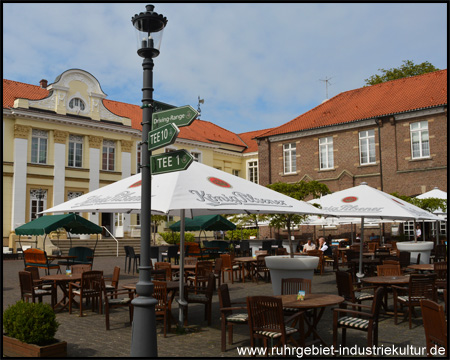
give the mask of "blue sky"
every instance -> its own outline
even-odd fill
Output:
[[[259,3],[210,4],[206,3],[154,3],[155,11],[167,17],[168,23],[163,34],[161,53],[154,61],[154,99],[178,106],[190,105],[197,109],[198,96],[204,99],[201,118],[238,133],[268,128],[283,124],[320,104],[326,97],[325,79],[329,79],[328,97],[364,86],[364,79],[379,73],[378,68],[388,69],[401,66],[403,60],[411,60],[417,64],[428,61],[440,69],[447,69],[447,3],[326,3]],[[59,74],[71,68],[79,68],[89,72],[98,79],[108,99],[141,105],[142,96],[142,59],[137,54],[136,36],[130,17],[145,10],[145,3],[3,3],[3,77],[7,79],[38,85],[41,79],[47,79],[51,84]]]

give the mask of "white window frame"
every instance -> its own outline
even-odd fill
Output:
[[[136,173],[141,173],[142,157],[142,145],[139,143],[137,143],[136,149]]]
[[[201,163],[202,157],[202,153],[197,151],[192,151],[191,153],[192,157],[193,155],[194,161]]]
[[[252,160],[247,162],[247,180],[248,180],[254,183],[259,184],[259,177],[258,164],[258,160]]]
[[[111,140],[103,140],[102,153],[102,170],[107,171],[114,171],[115,169],[115,142]],[[111,163],[110,158],[111,153],[113,156],[112,161],[112,165]],[[105,152],[106,154],[106,164],[105,161]]]
[[[418,122],[410,123],[411,152],[412,159],[430,158],[429,130],[428,129],[428,121],[422,121]],[[416,145],[417,149],[415,151],[414,148]],[[417,138],[416,140],[413,138]]]
[[[296,143],[286,143],[288,144],[283,144],[283,166],[284,174],[295,174],[297,170],[296,163]]]
[[[414,232],[415,230],[414,225],[414,221],[407,221],[403,223],[403,230],[404,234],[408,236],[409,237],[414,237]]]
[[[81,168],[82,168],[83,162],[83,136],[75,135],[69,135],[68,157],[68,167]],[[80,154],[79,163],[77,160],[77,153],[79,150]],[[72,155],[71,153],[72,150]]]
[[[47,206],[47,190],[42,190],[43,192],[43,197],[40,201],[38,195],[38,194],[40,190],[36,189],[31,189],[30,192],[30,221],[34,220],[39,217],[36,213],[43,211]]]
[[[31,163],[40,164],[47,164],[48,150],[47,152],[48,144],[48,131],[36,129],[32,130],[31,154]],[[36,145],[36,150],[34,149]],[[43,156],[43,158],[40,157]]]
[[[81,112],[85,111],[86,107],[86,105],[84,101],[81,98],[75,97],[69,101],[69,109],[72,111],[78,112],[82,111]]]
[[[360,165],[365,165],[376,164],[375,134],[374,130],[359,131],[359,145]],[[367,160],[364,160],[363,156],[364,150],[367,155]]]
[[[333,137],[331,136],[329,137],[319,138],[319,156],[320,170],[334,169],[334,165],[333,142]]]

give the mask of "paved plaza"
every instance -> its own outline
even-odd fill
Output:
[[[68,357],[130,357],[131,327],[128,322],[128,308],[112,309],[110,316],[111,330],[105,331],[105,316],[87,309],[85,317],[79,317],[77,309],[70,316],[67,310],[57,313],[57,319],[60,324],[56,337],[68,342]],[[164,338],[162,332],[162,321],[157,321],[158,356],[163,357],[238,357],[237,347],[250,346],[248,326],[234,326],[234,345],[228,345],[225,353],[220,352],[220,343],[221,339],[219,305],[217,291],[213,298],[212,317],[212,324],[209,328],[203,316],[203,305],[190,305],[188,333],[183,335],[176,334],[174,329]],[[413,319],[412,329],[409,329],[408,322],[401,317],[399,325],[395,326],[393,316],[382,314],[379,326],[379,346],[389,347],[394,346],[402,351],[415,351],[426,346],[420,308],[416,308],[417,317]],[[2,272],[3,276],[3,310],[20,299],[18,271],[23,270],[23,260],[4,260]],[[258,282],[234,283],[228,282],[226,273],[225,278],[230,288],[231,301],[245,301],[246,296],[257,295],[272,295],[271,283]],[[93,270],[104,270],[104,277],[111,277],[114,266],[119,266],[121,270],[119,286],[131,282],[136,282],[138,275],[124,273],[124,257],[95,257]],[[311,290],[316,293],[337,294],[335,275],[331,267],[327,267],[323,275],[314,274]],[[328,344],[332,345],[332,308],[326,308],[318,327],[319,332]],[[357,346],[366,347],[366,333],[361,331],[349,331],[347,333],[347,347]],[[178,307],[175,301],[171,309],[174,317],[178,318]],[[392,305],[392,294],[388,303]],[[44,271],[40,270],[42,276]]]

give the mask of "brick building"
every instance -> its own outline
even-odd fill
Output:
[[[332,192],[355,186],[364,181],[372,186],[388,193],[396,192],[402,195],[415,196],[430,190],[437,186],[443,191],[447,190],[447,69],[418,76],[400,79],[341,93],[298,117],[257,137],[260,173],[260,184],[265,185],[281,181],[293,183],[302,180],[317,180],[327,185]]]

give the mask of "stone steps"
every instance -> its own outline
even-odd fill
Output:
[[[76,239],[72,239],[72,247],[79,246],[87,247],[93,249],[95,248],[95,256],[116,256],[117,252],[117,242],[113,239],[104,238],[98,240],[96,248],[95,245],[96,241],[95,239],[87,240]],[[119,256],[125,256],[125,252],[124,247],[126,245],[134,247],[135,253],[140,253],[140,239],[118,239],[119,244],[118,247],[118,252]],[[70,247],[70,239],[61,239],[59,240],[52,240],[53,245],[57,247],[61,250],[63,255],[68,254]]]

